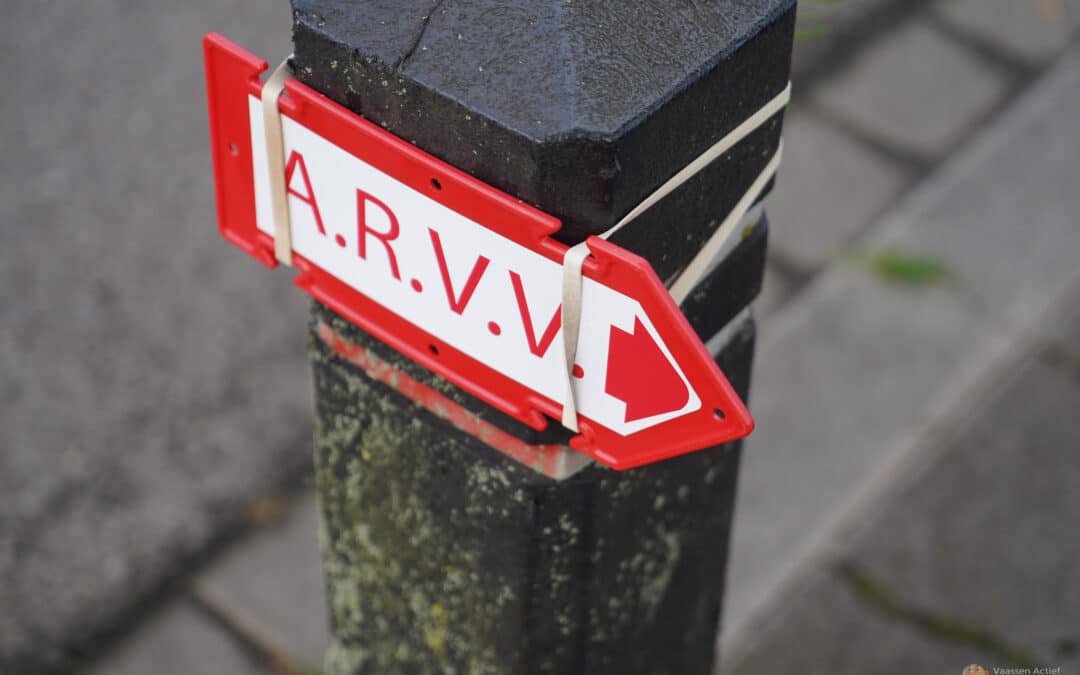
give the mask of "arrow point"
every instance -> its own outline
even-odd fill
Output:
[[[656,343],[639,317],[635,317],[634,333],[629,333],[613,325],[609,337],[609,359],[605,389],[608,394],[626,403],[625,423],[679,410],[685,406],[691,396],[685,382],[668,358]]]

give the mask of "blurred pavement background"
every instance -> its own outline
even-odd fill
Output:
[[[769,208],[772,239],[765,291],[756,308],[762,334],[751,404],[760,425],[745,453],[724,621],[725,671],[736,673],[958,672],[965,664],[1062,666],[1064,673],[1080,671],[1080,421],[1080,191],[1075,190],[1080,166],[1080,3],[1075,0],[848,0],[802,3],[784,166]],[[8,99],[0,118],[5,150],[0,166],[0,591],[0,673],[314,673],[325,639],[315,506],[310,487],[310,398],[304,354],[306,303],[285,272],[270,274],[220,241],[215,229],[199,39],[214,29],[274,60],[290,51],[288,2],[201,1],[174,6],[94,0],[72,6],[23,4],[8,8],[0,49],[9,68]]]

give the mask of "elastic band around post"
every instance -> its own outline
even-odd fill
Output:
[[[778,169],[782,157],[783,145],[782,140],[769,161],[715,232],[675,280],[669,290],[678,305],[682,304],[696,285],[700,282],[706,273],[712,260],[734,233],[738,226]]]
[[[291,227],[285,171],[284,143],[281,118],[278,102],[286,81],[293,74],[289,61],[293,58],[290,54],[273,72],[264,85],[261,93],[264,121],[264,127],[269,175],[274,235],[275,257],[282,264],[292,267],[292,250]]]
[[[573,366],[576,356],[580,326],[580,318],[582,307],[582,268],[585,260],[590,254],[590,250],[584,241],[570,248],[565,254],[563,266],[561,318],[565,360],[565,394],[562,415],[562,425],[575,433],[579,432],[575,396],[573,390]]]
[[[562,425],[575,433],[579,431],[578,416],[573,388],[573,369],[579,335],[582,306],[582,270],[584,262],[590,253],[587,242],[582,242],[565,251],[563,264],[561,324],[565,359],[564,367],[565,393],[562,416]],[[784,108],[790,100],[791,86],[790,81],[784,90],[654,191],[612,227],[598,236],[603,239],[609,238],[690,179]],[[782,152],[782,142],[767,164],[719,227],[673,283],[670,290],[677,304],[681,304],[706,272],[712,259],[731,235],[777,170]]]

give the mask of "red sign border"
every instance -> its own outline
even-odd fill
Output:
[[[571,446],[618,470],[628,469],[743,437],[753,431],[752,417],[646,260],[598,237],[588,239],[592,257],[585,262],[584,275],[637,299],[703,402],[702,409],[624,437],[583,415],[579,417],[580,434],[571,440]],[[560,221],[476,179],[373,124],[291,77],[278,104],[281,113],[419,192],[502,235],[560,264],[567,247],[549,236],[561,227]],[[203,38],[219,230],[226,239],[271,268],[277,267],[272,237],[257,229],[248,96],[261,96],[261,76],[269,64],[215,32]],[[295,252],[296,285],[381,341],[486,402],[539,431],[561,416],[562,406],[445,343],[357,291]],[[719,401],[723,414],[717,415],[711,402]]]

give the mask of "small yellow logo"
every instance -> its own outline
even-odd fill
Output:
[[[988,671],[981,666],[976,664],[970,664],[963,669],[962,674],[965,675],[989,675]]]

